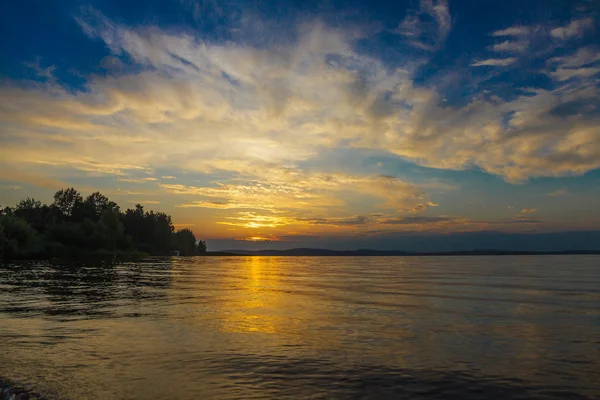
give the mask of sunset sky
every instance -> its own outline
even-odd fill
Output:
[[[268,241],[266,247],[299,245],[338,238],[349,248],[360,238],[381,239],[395,234],[486,231],[541,232],[600,230],[600,10],[598,1],[332,1],[206,1],[184,0],[108,1],[20,1],[4,1],[0,7],[0,206],[12,205],[28,196],[50,203],[55,190],[72,185],[84,194],[99,190],[125,208],[139,204],[171,214],[177,228],[188,227],[217,248],[243,247],[245,242]]]

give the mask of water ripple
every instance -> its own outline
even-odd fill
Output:
[[[387,398],[436,399],[585,399],[600,398],[600,256],[512,257],[240,257],[158,258],[138,263],[106,264],[65,264],[53,262],[29,262],[0,266],[0,376],[44,394],[50,398],[79,399],[253,399],[383,399]]]

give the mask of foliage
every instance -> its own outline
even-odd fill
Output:
[[[174,242],[176,250],[180,252],[178,253],[183,256],[190,255],[196,253],[196,239],[192,231],[188,229],[184,229],[177,231],[174,235]]]
[[[182,255],[192,255],[206,252],[206,245],[204,241],[197,242],[192,230],[185,229],[175,232],[170,215],[161,212],[147,211],[138,203],[134,208],[121,212],[118,205],[99,192],[95,192],[84,198],[75,188],[60,189],[54,196],[54,201],[50,206],[32,198],[23,199],[14,208],[6,207],[0,210],[0,258],[39,257],[51,257],[64,258],[93,256],[120,256],[145,253],[153,255],[171,255],[176,249]]]
[[[86,218],[90,219],[91,221],[98,222],[102,216],[102,215],[105,210],[112,209],[119,210],[118,205],[99,192],[94,192],[88,196],[85,200],[77,202],[74,206],[73,213],[73,218],[80,221]]]
[[[53,205],[61,212],[65,219],[69,219],[73,214],[75,210],[83,200],[79,192],[73,188],[66,189],[62,189],[56,192],[54,196],[54,201]]]
[[[35,230],[28,225],[26,221],[14,215],[0,215],[0,253],[5,258],[16,258],[34,250],[37,235]]]

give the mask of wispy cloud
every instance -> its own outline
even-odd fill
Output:
[[[253,175],[265,178],[241,183],[221,183],[213,187],[201,187],[178,184],[159,184],[164,189],[173,194],[198,196],[204,199],[182,204],[178,207],[189,208],[196,207],[222,209],[249,208],[269,210],[310,210],[314,214],[323,209],[336,209],[345,205],[342,193],[351,194],[350,198],[364,197],[372,206],[390,211],[403,212],[422,211],[439,205],[429,200],[427,192],[420,186],[386,176],[358,176],[316,173],[308,174],[298,169],[284,169],[272,168],[254,172]]]
[[[525,216],[516,216],[510,221],[511,223],[526,224],[539,224],[543,222],[538,219],[533,217]]]
[[[416,225],[438,223],[453,223],[459,221],[467,221],[464,219],[456,218],[441,216],[434,217],[422,216],[410,216],[408,217],[382,219],[381,224],[401,225]]]
[[[564,196],[568,194],[568,192],[567,190],[563,188],[564,189],[559,189],[555,191],[547,193],[546,192],[546,196],[553,197],[555,197]]]
[[[369,216],[364,216],[356,215],[358,216],[342,217],[314,218],[310,219],[299,219],[299,221],[314,225],[320,225],[343,226],[356,226],[365,225],[373,221],[373,217]]]
[[[130,200],[129,203],[145,205],[146,204],[160,204],[160,201],[152,200]]]
[[[416,10],[411,10],[408,15],[400,24],[396,32],[408,38],[411,45],[420,49],[428,51],[436,50],[443,45],[450,32],[452,25],[452,21],[447,0],[420,0],[420,9]],[[433,20],[432,24],[424,21],[423,15]]]
[[[554,57],[549,60],[550,63],[556,63],[560,64],[564,68],[576,68],[595,63],[600,61],[600,51],[597,47],[587,46],[579,49],[573,53],[569,55],[564,56]]]
[[[582,19],[577,19],[573,20],[565,26],[555,28],[550,31],[551,35],[556,38],[562,39],[564,40],[583,36],[586,32],[594,28],[594,20],[591,18],[584,18]]]
[[[509,57],[505,58],[493,58],[482,60],[477,61],[471,64],[471,66],[479,67],[482,66],[488,66],[501,67],[510,65],[516,62],[516,58],[512,57]]]
[[[531,28],[526,26],[514,26],[504,29],[495,31],[491,33],[491,35],[496,37],[511,36],[515,37],[526,36],[531,32]]]
[[[507,41],[509,40],[498,43],[491,46],[491,50],[498,52],[512,52],[521,53],[527,50],[529,46],[529,41]]]
[[[588,68],[558,68],[554,71],[549,74],[560,81],[565,81],[574,78],[588,78],[600,73],[600,68]]]

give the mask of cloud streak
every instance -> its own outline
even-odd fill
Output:
[[[508,66],[516,62],[516,58],[512,57],[509,57],[505,58],[494,58],[482,60],[477,61],[471,64],[471,66],[479,67],[484,66],[490,66],[499,67]]]

